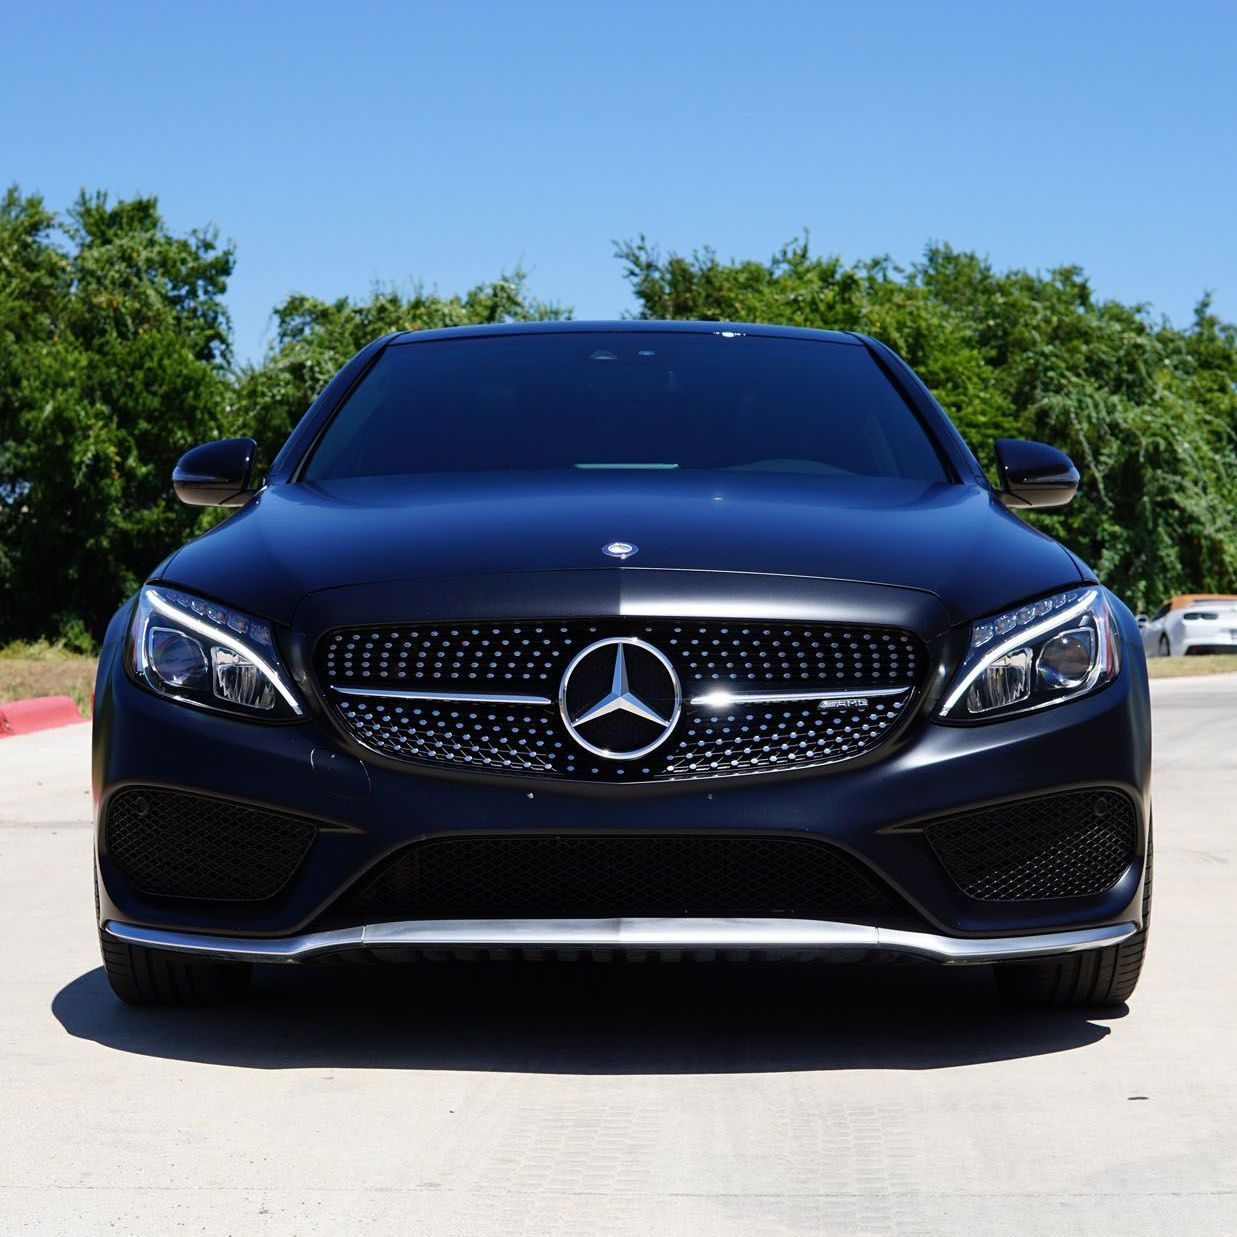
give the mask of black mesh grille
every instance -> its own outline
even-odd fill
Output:
[[[312,821],[206,796],[158,789],[134,788],[120,791],[109,802],[106,821],[107,850],[114,865],[139,891],[154,895],[198,899],[252,901],[273,897],[286,885],[306,855],[316,835]]]
[[[579,835],[528,835],[434,839],[409,846],[346,898],[340,909],[358,921],[480,917],[595,918],[654,916],[737,916],[877,919],[907,910],[851,859],[824,842],[777,837],[659,835],[651,836]]]
[[[595,780],[626,781],[691,778],[829,763],[858,756],[881,742],[904,712],[923,673],[924,649],[916,636],[901,629],[800,624],[601,620],[586,621],[421,625],[339,630],[320,641],[317,666],[341,722],[360,742],[388,755],[443,766]],[[621,762],[598,759],[575,742],[564,725],[555,700],[565,671],[576,653],[610,636],[633,636],[656,647],[671,661],[681,683],[684,707],[676,730],[648,757]],[[841,702],[690,703],[715,693],[809,692],[814,690],[855,693]],[[349,693],[349,687],[371,692],[464,693],[538,698],[546,703],[444,701]],[[893,695],[864,695],[864,689],[893,691]]]
[[[1113,887],[1134,858],[1137,841],[1135,806],[1120,792],[1099,790],[1066,793],[1011,803],[934,822],[926,828],[926,837],[951,878],[965,895],[984,901],[1024,901],[1099,894]]]

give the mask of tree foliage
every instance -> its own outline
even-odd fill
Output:
[[[806,237],[784,246],[767,262],[722,262],[712,250],[664,256],[642,238],[619,246],[617,252],[638,299],[641,317],[768,322],[863,331],[887,342],[921,374],[985,464],[994,437],[1025,437],[1050,442],[1071,453],[1084,477],[1078,499],[1060,512],[1029,513],[1028,519],[1073,547],[1129,604],[1142,609],[1175,592],[1237,589],[1237,329],[1217,319],[1205,298],[1185,331],[1153,320],[1144,308],[1096,298],[1081,270],[1072,266],[1037,275],[1019,270],[996,272],[982,257],[943,246],[929,246],[922,261],[904,270],[885,257],[851,264],[812,253]]]
[[[265,463],[337,368],[365,343],[390,331],[566,317],[566,310],[531,298],[520,270],[456,296],[381,287],[362,300],[290,296],[274,310],[274,340],[262,362],[234,368],[224,298],[235,255],[211,227],[178,234],[167,226],[153,197],[116,202],[84,192],[63,216],[13,187],[0,198],[0,642],[21,637],[97,638],[114,607],[166,554],[213,519],[175,502],[169,480],[174,461],[191,445],[227,434],[253,435]],[[1154,320],[1144,308],[1096,298],[1079,269],[998,272],[976,255],[937,245],[906,270],[883,258],[854,263],[812,253],[806,238],[785,245],[767,262],[722,262],[711,250],[664,256],[642,239],[618,248],[644,317],[776,322],[863,330],[888,342],[920,372],[982,457],[995,436],[1031,437],[1055,443],[1073,454],[1085,481],[1072,507],[1028,517],[1076,548],[1133,606],[1146,606],[1175,591],[1237,589],[1237,327],[1219,320],[1205,298],[1185,330]]]
[[[23,196],[14,187],[0,202],[0,637],[98,632],[118,599],[131,591],[157,561],[194,530],[195,515],[169,499],[171,469],[180,453],[218,430],[228,397],[230,325],[222,300],[234,255],[209,229],[178,236],[168,230],[152,198],[110,204],[105,195],[81,195],[63,220],[49,212],[38,196]]]
[[[563,311],[528,297],[522,271],[477,287],[463,297],[378,289],[366,301],[324,301],[293,295],[275,310],[276,339],[263,363],[232,369],[231,330],[223,299],[235,256],[211,228],[176,234],[168,228],[153,197],[110,203],[104,194],[82,195],[63,218],[14,186],[0,200],[0,640],[52,636],[85,646],[98,637],[115,607],[167,553],[218,518],[218,513],[194,511],[175,500],[169,479],[176,459],[195,444],[232,433],[255,436],[267,463],[321,387],[348,357],[375,337],[396,330],[564,316]]]

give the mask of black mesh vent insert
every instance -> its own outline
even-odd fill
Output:
[[[137,889],[146,894],[193,899],[252,901],[273,897],[286,885],[305,857],[315,837],[316,826],[309,820],[211,797],[154,788],[128,788],[115,794],[108,805],[106,821],[107,850],[114,865]]]
[[[775,836],[661,835],[524,835],[433,839],[411,845],[358,887],[339,907],[358,922],[436,918],[582,918],[691,916],[737,916],[872,920],[908,910],[894,895],[883,890],[858,864],[825,842]]]
[[[938,821],[926,826],[925,835],[950,877],[964,894],[983,901],[1026,901],[1099,894],[1113,887],[1136,855],[1137,831],[1135,807],[1125,795],[1115,791],[1096,790],[1065,793],[1019,801]]]

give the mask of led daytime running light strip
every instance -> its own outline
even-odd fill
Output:
[[[301,716],[303,711],[296,697],[288,688],[275,668],[255,653],[251,648],[224,631],[165,601],[154,590],[147,588],[144,592],[144,599],[158,612],[217,644],[221,645],[244,657],[257,667],[268,679],[296,714]]]
[[[994,662],[1008,653],[1053,632],[1089,611],[1099,595],[1098,589],[1090,589],[1073,606],[1054,612],[1042,622],[1015,633],[1001,643],[986,652],[948,696],[940,711],[941,716],[947,715],[964,695],[977,677]],[[1102,651],[1097,646],[1097,655]]]

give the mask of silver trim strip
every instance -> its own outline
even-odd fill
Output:
[[[844,691],[771,692],[731,692],[720,690],[691,698],[689,705],[720,708],[733,705],[806,701],[856,701],[871,698],[885,698],[910,694],[912,687],[882,687]],[[381,698],[473,704],[492,704],[534,706],[548,706],[554,703],[551,698],[531,695],[452,692],[429,692],[390,688],[344,687],[332,683],[331,690],[342,695]]]
[[[946,964],[972,964],[1041,957],[1105,947],[1119,943],[1138,931],[1133,923],[1033,935],[989,938],[960,938],[856,924],[801,919],[729,918],[621,918],[574,920],[503,919],[483,920],[434,920],[385,923],[279,938],[226,937],[153,929],[108,920],[104,929],[111,937],[131,944],[205,957],[265,963],[295,963],[346,950],[403,946],[422,948],[524,948],[676,950],[829,950],[888,951],[909,954]]]
[[[888,697],[908,694],[914,689],[907,687],[856,688],[848,691],[756,692],[732,692],[722,689],[692,698],[689,703],[694,706],[727,707],[732,704],[793,702],[798,701],[845,701]]]
[[[343,695],[474,704],[501,704],[535,706],[550,706],[554,701],[547,697],[512,694],[480,694],[456,692],[426,692],[397,689],[352,687],[342,687],[331,684],[331,690]]]

